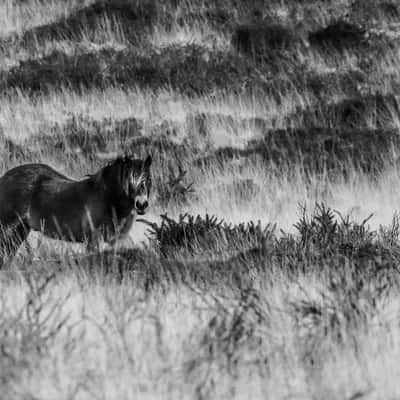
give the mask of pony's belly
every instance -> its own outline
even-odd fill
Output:
[[[76,242],[83,242],[96,236],[100,233],[106,242],[112,242],[128,234],[135,220],[136,214],[133,210],[127,217],[117,221],[113,221],[112,217],[104,213],[100,213],[93,209],[89,212],[87,208],[82,211],[65,215],[59,213],[56,217],[54,214],[47,214],[31,208],[28,213],[28,222],[31,229],[38,231],[51,238],[59,239]]]
[[[64,216],[44,215],[34,210],[29,210],[28,217],[28,223],[32,230],[38,231],[51,238],[59,239],[76,242],[83,242],[92,235],[92,227],[81,213],[77,213],[76,215]]]
[[[55,221],[48,218],[44,218],[40,220],[29,221],[29,224],[33,230],[38,231],[51,238],[65,240],[70,241],[83,242],[89,235],[91,231],[86,231],[82,228],[78,228],[68,223],[64,223],[61,221]]]

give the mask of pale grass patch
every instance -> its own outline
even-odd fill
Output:
[[[288,232],[295,232],[294,225],[301,214],[301,210],[304,206],[310,213],[315,207],[316,203],[322,202],[337,211],[344,216],[350,214],[354,220],[360,222],[373,214],[373,218],[368,221],[368,225],[373,229],[377,229],[382,225],[387,225],[391,223],[393,215],[399,212],[400,194],[397,189],[399,178],[398,171],[392,170],[385,173],[376,181],[356,173],[349,181],[341,181],[335,182],[315,177],[311,181],[303,176],[300,171],[294,174],[294,178],[272,172],[257,164],[242,166],[243,160],[231,163],[231,167],[223,170],[204,170],[201,175],[188,175],[188,182],[194,181],[195,195],[188,205],[178,209],[171,209],[173,215],[183,212],[189,212],[193,214],[212,214],[230,223],[235,223],[260,220],[263,225],[276,223],[278,228]],[[251,180],[258,189],[250,194],[236,191],[234,184],[245,180]]]
[[[37,366],[22,377],[18,390],[20,394],[33,393],[43,399],[67,399],[75,390],[78,399],[87,399],[99,395],[107,398],[130,399],[133,393],[139,395],[149,393],[150,398],[172,398],[184,388],[181,374],[189,348],[185,345],[196,330],[203,328],[209,313],[203,300],[182,289],[178,293],[160,294],[156,293],[147,298],[131,284],[116,286],[110,283],[105,286],[93,284],[85,288],[74,282],[74,278],[68,278],[63,284],[48,288],[56,296],[49,299],[48,307],[51,308],[57,298],[69,294],[69,299],[62,309],[70,315],[65,331],[58,338],[47,355],[38,360],[31,360]],[[68,326],[80,340],[71,345]]]
[[[69,57],[78,56],[84,53],[91,53],[94,55],[102,50],[111,49],[119,51],[125,49],[126,45],[123,42],[111,37],[107,40],[103,42],[91,41],[83,36],[81,41],[57,40],[49,40],[42,44],[36,44],[27,49],[20,47],[16,50],[12,48],[8,50],[8,54],[2,57],[0,61],[0,70],[7,71],[19,67],[21,63],[34,59],[35,60],[39,60],[48,56],[57,51],[64,54]]]
[[[255,165],[241,167],[240,162],[236,164],[232,163],[232,167],[224,170],[207,170],[200,176],[193,176],[194,185],[196,192],[193,201],[181,211],[204,215],[208,213],[233,224],[260,220],[264,226],[270,223],[276,224],[279,228],[291,230],[299,214],[299,204],[305,204],[312,208],[316,198],[310,195],[310,190],[304,183],[300,175],[298,180],[292,181],[284,176],[279,177],[259,166]],[[246,189],[239,189],[241,184],[248,179],[255,185],[253,193],[246,193]]]
[[[15,0],[3,0],[0,4],[0,37],[5,37],[12,34],[21,35],[26,31],[34,27],[44,25],[55,21],[63,17],[67,17],[73,11],[80,7],[88,6],[94,2],[94,0],[48,0],[44,1],[36,0],[29,0],[22,2]]]
[[[359,61],[357,57],[352,53],[348,51],[343,51],[340,58],[327,58],[324,54],[313,49],[309,48],[305,53],[299,53],[300,59],[305,65],[308,71],[317,74],[326,74],[333,73],[338,71],[355,70],[359,69],[358,63]]]
[[[343,343],[335,343],[328,337],[322,338],[325,351],[314,360],[317,364],[314,368],[302,358],[305,331],[297,330],[291,304],[302,298],[309,299],[319,292],[327,292],[326,282],[317,278],[302,278],[303,291],[277,279],[269,283],[259,295],[270,311],[268,323],[258,325],[260,340],[259,351],[268,356],[268,369],[262,373],[257,364],[251,362],[261,355],[250,351],[247,355],[248,364],[239,364],[237,374],[231,375],[217,367],[220,359],[200,361],[195,370],[190,372],[188,361],[197,360],[202,353],[202,341],[208,330],[208,321],[219,313],[218,304],[222,304],[228,313],[233,312],[236,302],[227,289],[221,297],[216,293],[196,293],[182,286],[163,293],[155,291],[146,296],[130,282],[117,285],[110,283],[79,283],[73,274],[52,283],[46,291],[46,309],[51,309],[60,298],[68,298],[59,311],[60,316],[68,316],[67,323],[47,352],[25,366],[14,389],[16,395],[34,395],[42,399],[90,399],[99,397],[128,400],[134,395],[143,398],[159,399],[194,398],[196,391],[206,389],[209,382],[206,371],[209,367],[216,385],[209,387],[215,398],[247,398],[262,399],[267,396],[277,399],[317,397],[335,399],[349,398],[358,392],[367,394],[371,399],[394,398],[399,395],[398,379],[400,374],[397,360],[400,354],[399,328],[397,321],[400,312],[398,295],[394,294],[377,308],[377,317],[358,330],[349,331]],[[1,292],[8,302],[8,313],[4,313],[4,302],[0,302],[0,315],[2,319],[17,315],[29,292],[25,284],[0,283]]]
[[[174,25],[168,30],[161,26],[154,27],[148,40],[151,45],[156,48],[163,48],[171,46],[177,46],[196,45],[215,51],[228,51],[230,48],[230,41],[229,37],[216,31],[205,23],[201,24],[198,24],[191,25]]]
[[[22,62],[33,59],[38,60],[47,56],[56,51],[61,52],[70,57],[86,53],[97,53],[105,49],[113,49],[117,51],[121,51],[127,48],[128,42],[119,21],[108,17],[104,17],[98,21],[93,31],[89,32],[84,26],[80,31],[74,33],[74,40],[57,40],[49,39],[45,41],[31,40],[27,46],[15,45],[10,45],[4,52],[0,60],[0,69],[6,71],[19,66]]]
[[[262,118],[271,124],[280,116],[279,112],[290,113],[301,100],[296,97],[283,99],[283,104],[279,108],[277,103],[271,99],[260,99],[245,95],[237,97],[223,92],[208,96],[190,98],[168,89],[155,92],[149,90],[134,88],[125,90],[118,88],[109,88],[103,91],[95,89],[79,94],[67,89],[51,92],[50,94],[31,97],[21,91],[11,95],[0,97],[0,123],[5,135],[17,141],[22,140],[39,133],[46,133],[55,123],[62,124],[73,115],[84,115],[100,121],[104,118],[111,118],[116,120],[134,117],[144,122],[144,133],[148,132],[154,124],[160,124],[165,121],[182,124],[181,134],[190,134],[185,131],[187,116],[195,114],[204,113],[211,117],[216,114],[209,128],[212,140],[218,145],[228,142],[241,145],[243,141],[238,130],[233,134],[234,126],[222,126],[217,116],[229,116],[234,119],[249,118]],[[248,138],[253,137],[251,123],[248,128]]]
[[[0,114],[0,122],[5,134],[14,140],[22,140],[39,133],[44,133],[56,124],[63,124],[73,115],[79,115],[83,114],[94,119],[99,120],[112,117],[116,119],[122,119],[134,116],[140,119],[149,118],[153,97],[152,93],[139,90],[126,91],[119,89],[110,88],[105,91],[93,90],[82,95],[66,89],[33,98],[26,95],[22,92],[9,96],[0,98],[1,109]]]
[[[373,213],[373,217],[367,222],[372,228],[376,229],[381,225],[390,225],[394,214],[398,213],[400,208],[400,193],[398,189],[398,183],[400,179],[398,170],[387,170],[376,182],[364,176],[359,176],[351,182],[333,185],[329,188],[330,194],[327,200],[329,205],[333,208],[338,210],[344,215],[351,214],[355,220],[361,221]]]

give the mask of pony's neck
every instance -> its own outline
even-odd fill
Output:
[[[126,218],[130,214],[134,207],[134,202],[124,194],[112,187],[105,186],[104,192],[106,204],[109,209],[116,213],[118,219]]]
[[[134,207],[134,202],[125,195],[126,194],[121,193],[119,188],[116,188],[104,181],[102,174],[102,170],[101,170],[95,174],[90,176],[91,183],[101,192],[107,207],[112,213],[116,213],[118,219],[126,218],[130,214]]]
[[[126,197],[120,198],[119,197],[112,194],[110,194],[107,196],[109,200],[109,203],[108,203],[112,210],[114,210],[118,219],[126,218],[132,211],[134,209],[134,205],[132,201]]]

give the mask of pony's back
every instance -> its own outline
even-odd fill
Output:
[[[25,164],[11,169],[4,174],[0,179],[0,225],[8,224],[21,217],[26,213],[33,195],[40,185],[47,180],[54,179],[62,181],[72,181],[70,179],[45,164]]]

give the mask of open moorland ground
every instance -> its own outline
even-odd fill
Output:
[[[92,173],[123,152],[153,156],[153,189],[147,223],[137,223],[131,232],[132,240],[101,252],[88,252],[82,246],[53,241],[32,233],[13,261],[0,272],[0,399],[233,399],[394,399],[400,397],[400,297],[399,293],[400,225],[399,155],[400,151],[400,4],[395,0],[172,0],[2,0],[0,4],[0,173],[23,162],[46,162],[73,178]]]

